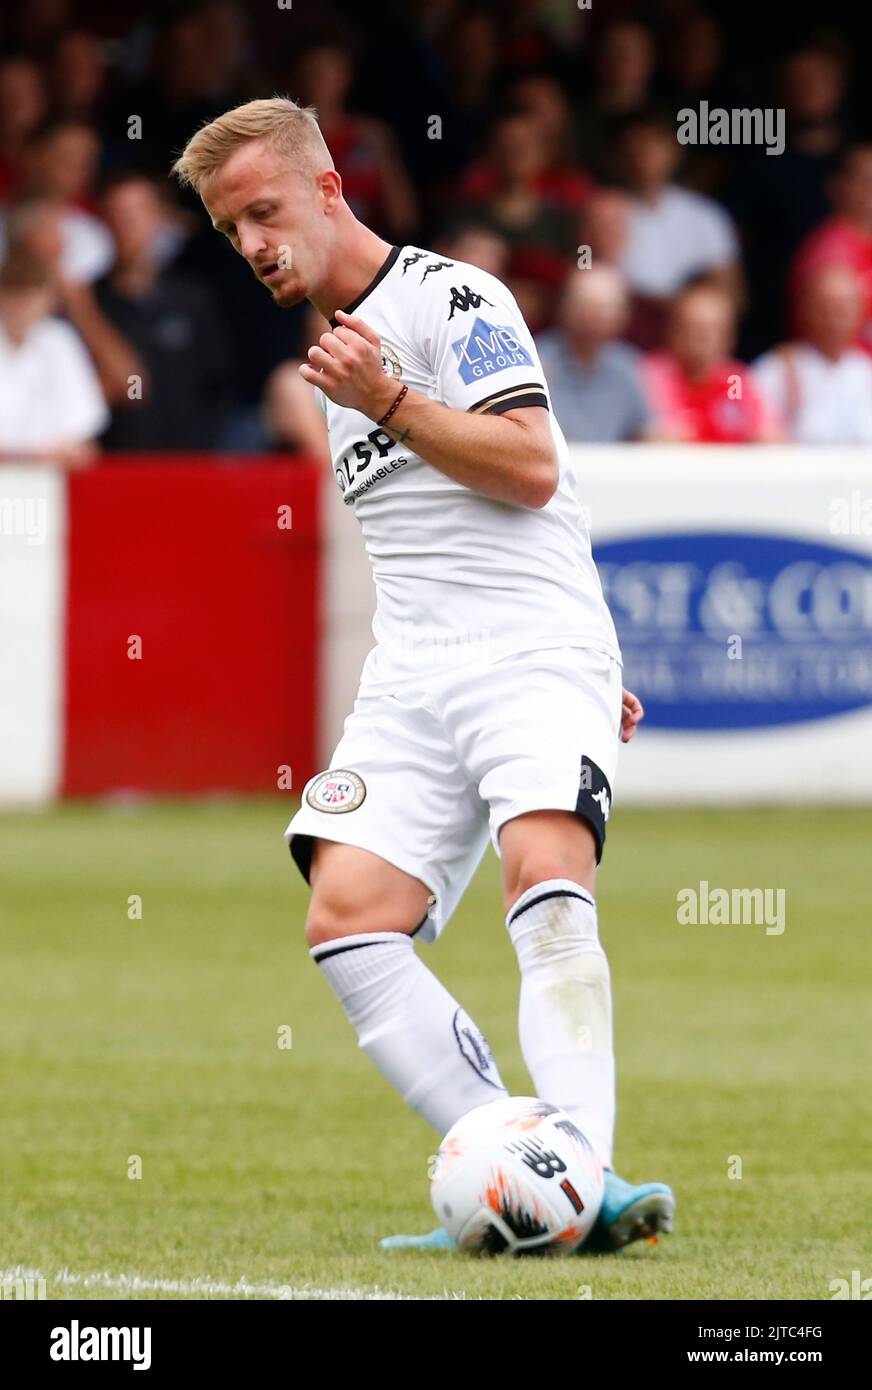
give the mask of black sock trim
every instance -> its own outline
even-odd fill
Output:
[[[351,944],[343,946],[338,946],[325,951],[313,957],[317,964],[337,954],[343,953],[354,950],[386,944],[380,941],[375,943],[370,941]]]
[[[334,955],[368,947],[390,944],[381,940],[359,942],[333,947],[313,956],[314,961],[318,964]],[[399,932],[392,933],[393,936],[402,937],[410,937],[422,927],[427,919],[426,915],[421,923],[411,933]]]
[[[552,898],[561,897],[568,897],[577,898],[595,907],[594,900],[585,893],[562,889],[564,890],[554,890],[541,894],[510,915],[506,923],[509,928],[524,912],[542,902]]]

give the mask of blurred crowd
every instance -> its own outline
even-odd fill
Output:
[[[316,107],[353,211],[389,242],[429,247],[497,274],[510,286],[538,340],[557,418],[570,441],[798,442],[815,444],[872,443],[872,110],[860,57],[869,28],[861,7],[794,4],[787,25],[762,12],[758,21],[717,0],[648,0],[644,6],[597,0],[588,8],[544,0],[409,0],[405,3],[242,4],[235,0],[110,5],[107,0],[32,0],[0,20],[0,458],[87,463],[99,452],[325,450],[295,365],[325,325],[308,305],[282,312],[169,175],[169,166],[195,128],[238,102],[278,92]],[[785,111],[783,152],[758,144],[679,143],[678,112],[763,107]]]

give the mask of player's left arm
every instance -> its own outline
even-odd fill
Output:
[[[453,480],[495,500],[531,508],[541,508],[550,500],[558,484],[559,466],[545,405],[533,404],[493,413],[456,409],[409,389],[389,422],[381,428]],[[389,411],[401,387],[382,370],[379,336],[360,318],[337,310],[338,327],[322,336],[318,344],[309,349],[309,363],[299,367],[304,379],[321,388],[336,404],[357,410],[377,422]]]

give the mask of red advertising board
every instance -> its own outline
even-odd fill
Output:
[[[120,790],[187,793],[275,790],[283,767],[290,766],[295,789],[316,770],[315,734],[319,585],[318,468],[310,463],[289,461],[190,459],[171,455],[139,462],[114,459],[69,479],[68,589],[66,603],[66,708],[63,791],[68,795],[88,795]]]

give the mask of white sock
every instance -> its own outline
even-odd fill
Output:
[[[351,935],[309,949],[335,992],[359,1038],[359,1045],[412,1108],[443,1137],[453,1123],[472,1108],[508,1095],[488,1044],[478,1028],[416,954],[411,937],[401,931]]]
[[[514,902],[506,920],[521,969],[519,1028],[521,1051],[539,1097],[566,1110],[591,1143],[605,1166],[611,1166],[615,1113],[615,1073],[612,1034],[611,995],[608,963],[598,937],[596,905],[589,892],[574,882],[556,878],[531,887]]]

